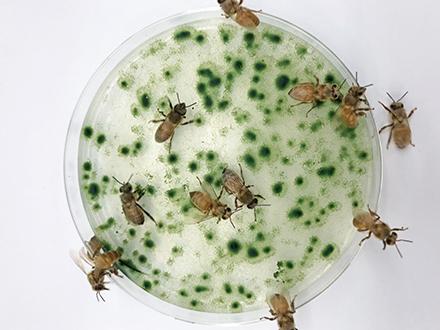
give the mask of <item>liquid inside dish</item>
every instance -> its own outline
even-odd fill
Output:
[[[353,211],[364,207],[370,193],[373,170],[371,139],[364,118],[356,129],[346,129],[337,115],[338,103],[324,102],[306,117],[310,104],[292,107],[296,102],[287,95],[296,83],[315,82],[315,75],[323,82],[340,84],[344,78],[320,52],[291,33],[263,24],[255,31],[244,30],[232,22],[219,18],[218,20],[200,21],[167,32],[143,44],[118,65],[97,94],[85,120],[80,141],[80,182],[84,204],[92,227],[107,250],[118,249],[122,254],[120,268],[124,274],[146,291],[170,303],[190,309],[211,312],[239,312],[260,309],[266,306],[266,294],[288,289],[292,296],[307,288],[323,274],[351,243],[355,231],[352,226]],[[263,195],[268,206],[256,208],[256,222],[253,211],[245,207],[231,217],[236,229],[227,221],[218,222],[214,218],[198,223],[204,217],[191,203],[189,192],[201,190],[197,177],[211,185],[218,195],[222,187],[222,172],[226,167],[239,174],[239,163],[243,168],[244,177],[252,192]],[[194,120],[193,124],[177,127],[170,154],[167,142],[160,144],[153,139],[159,124],[150,122],[162,118],[157,109],[169,114],[169,98],[174,106],[177,102],[176,92],[185,104],[198,103],[192,108],[188,108],[185,121]],[[139,203],[157,220],[157,226],[146,217],[144,225],[136,226],[128,223],[122,212],[118,184],[113,177],[124,183],[132,174],[131,185],[145,189],[145,194]],[[224,193],[221,200],[234,209],[234,197]],[[349,86],[345,84],[341,91],[345,94]]]

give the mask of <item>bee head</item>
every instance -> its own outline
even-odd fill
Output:
[[[185,115],[187,111],[186,108],[187,108],[185,103],[179,103],[174,106],[174,111],[178,113],[179,115],[183,116]]]
[[[396,110],[404,108],[404,106],[402,102],[393,102],[390,106],[392,110]]]
[[[257,198],[254,198],[251,202],[247,204],[247,208],[249,209],[253,209],[258,205],[258,201]]]
[[[122,193],[128,193],[132,192],[132,185],[130,183],[126,183],[122,185],[119,190]]]
[[[341,92],[340,91],[340,87],[338,85],[334,84],[333,83],[331,90],[331,97],[333,101],[338,101],[342,100],[343,96]]]
[[[387,238],[386,237],[385,242],[386,244],[391,246],[396,244],[398,237],[397,233],[395,232],[391,232]]]
[[[224,220],[230,219],[233,213],[230,207],[226,207],[224,210],[222,218]]]

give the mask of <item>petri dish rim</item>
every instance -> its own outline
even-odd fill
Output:
[[[79,180],[79,143],[84,120],[97,95],[103,90],[107,78],[119,63],[132,54],[142,44],[169,30],[178,26],[212,18],[218,18],[221,12],[217,7],[187,11],[171,16],[158,21],[144,28],[130,37],[108,56],[91,77],[83,91],[76,105],[70,122],[65,145],[64,158],[64,181],[66,194],[71,215],[75,226],[83,242],[89,239],[94,234],[89,222],[81,196]],[[118,286],[137,300],[155,310],[180,320],[192,323],[215,325],[215,324],[232,325],[251,323],[258,321],[262,315],[267,314],[267,308],[248,312],[236,313],[212,313],[190,310],[164,301],[148,293],[127,278],[118,279],[112,279]],[[309,287],[297,294],[297,309],[306,304],[321,294],[344,273],[358,253],[360,249],[358,245],[358,235],[353,235],[352,242],[335,262]],[[293,34],[311,45],[330,61],[343,76],[348,78],[348,83],[355,83],[354,76],[338,57],[327,47],[312,35],[299,27],[285,20],[266,13],[262,13],[258,15],[262,22],[276,27]],[[373,159],[373,173],[370,183],[370,195],[366,197],[371,208],[377,208],[380,197],[382,182],[382,157],[381,146],[373,116],[369,113],[366,118],[368,132],[371,138]]]

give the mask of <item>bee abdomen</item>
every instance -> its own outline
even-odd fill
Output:
[[[161,143],[167,141],[171,136],[174,130],[174,126],[167,121],[166,121],[160,125],[155,134],[155,141],[159,143]]]

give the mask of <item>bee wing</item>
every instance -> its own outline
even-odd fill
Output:
[[[208,193],[210,197],[214,200],[217,200],[218,196],[211,184],[208,183],[204,181],[201,184],[202,189],[207,193]]]
[[[88,264],[93,267],[93,260],[90,256],[88,251],[87,251],[85,247],[82,247],[79,252],[79,257]]]
[[[82,262],[80,257],[76,251],[70,250],[69,252],[70,256],[73,261],[82,272],[87,275],[87,272],[85,268],[83,263]]]

